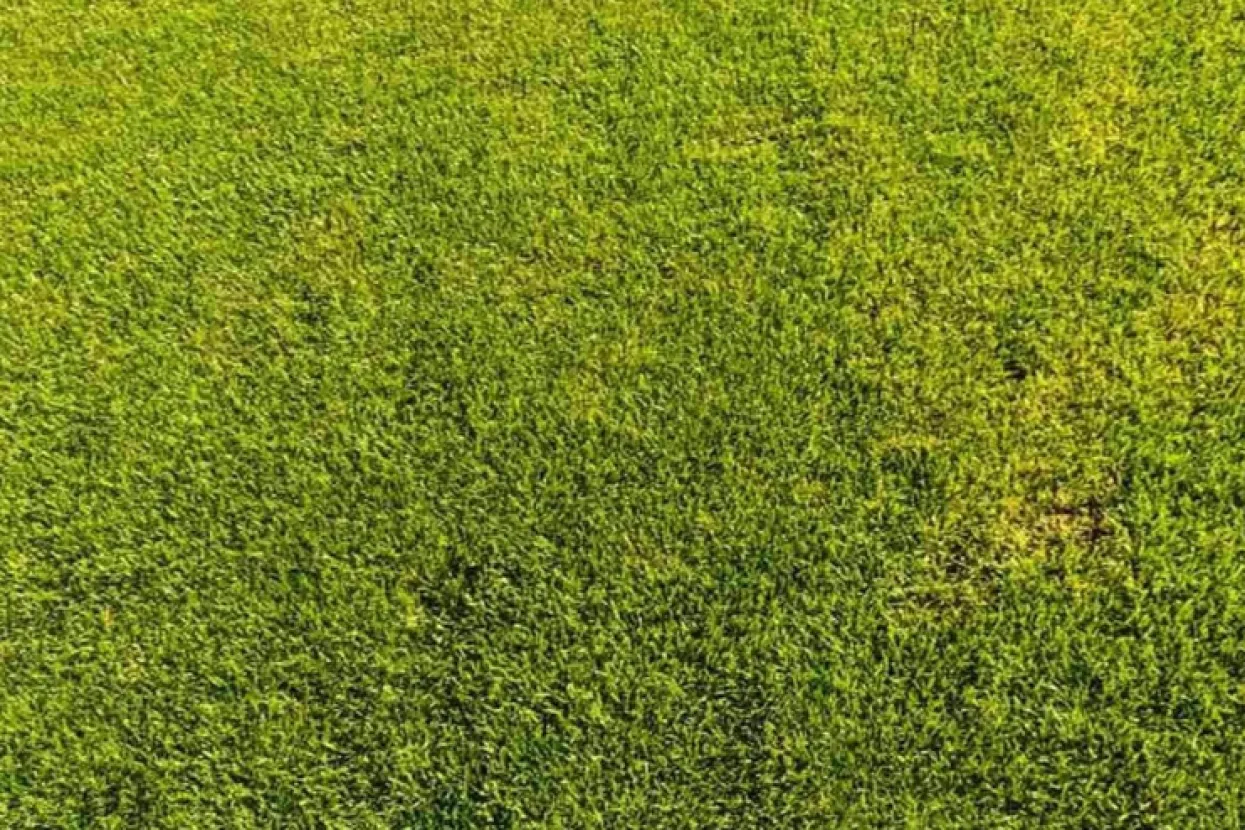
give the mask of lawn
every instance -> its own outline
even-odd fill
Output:
[[[1242,828],[1245,811],[1245,5],[1231,0],[0,0],[0,827],[15,828]]]

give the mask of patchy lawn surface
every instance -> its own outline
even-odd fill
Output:
[[[920,0],[437,0],[6,0],[0,10],[0,826],[7,828],[1241,828],[1245,799],[1245,11],[1240,2]]]

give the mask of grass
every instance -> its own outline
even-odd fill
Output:
[[[7,828],[898,828],[1241,828],[1245,791],[1245,6],[1196,0],[441,1],[387,0],[5,0],[0,6],[0,826]]]

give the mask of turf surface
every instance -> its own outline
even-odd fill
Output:
[[[532,2],[521,0],[297,2],[293,0],[5,0],[0,5],[0,826],[7,828],[964,827],[1241,828],[1245,799],[1245,9],[1239,2],[914,0]]]

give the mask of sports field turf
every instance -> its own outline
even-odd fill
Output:
[[[0,0],[0,828],[1241,828],[1245,798],[1245,8],[1235,0],[561,0]]]

